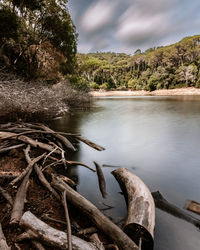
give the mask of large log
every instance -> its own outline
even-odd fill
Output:
[[[142,242],[142,250],[149,250],[153,249],[153,244],[155,221],[155,206],[153,198],[150,191],[140,178],[135,175],[129,171],[125,168],[120,168],[113,171],[112,173],[116,179],[119,183],[122,190],[125,196],[126,201],[127,205],[127,215],[124,226],[124,231],[133,239],[135,243],[139,246],[140,242]]]
[[[97,228],[108,236],[118,245],[119,249],[124,250],[139,250],[135,243],[116,225],[111,221],[104,215],[90,202],[78,193],[75,191],[65,183],[58,177],[55,177],[52,182],[52,185],[56,188],[62,192],[66,189],[66,197],[68,201],[76,207],[92,221]]]
[[[39,240],[50,246],[54,247],[58,247],[62,249],[66,249],[67,241],[66,233],[55,229],[51,227],[42,221],[38,219],[35,215],[28,211],[29,212],[25,212],[21,219],[20,224],[25,227],[32,230],[38,237]],[[93,244],[85,241],[75,236],[72,236],[72,242],[73,250],[99,250]]]
[[[184,220],[190,223],[191,223],[197,227],[200,228],[200,220],[199,220],[188,214],[183,210],[168,202],[162,195],[158,190],[157,192],[153,192],[152,195],[154,199],[156,207],[174,216]]]

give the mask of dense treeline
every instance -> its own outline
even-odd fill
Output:
[[[75,61],[77,39],[77,35],[69,13],[67,7],[67,0],[0,0],[0,64],[17,72],[27,77],[41,77],[52,79],[59,78],[59,74],[67,74],[73,72]]]
[[[128,88],[136,90],[147,90],[152,91],[158,89],[167,88],[187,87],[191,86],[200,87],[200,34],[192,37],[187,37],[175,44],[164,47],[152,48],[142,53],[140,49],[136,50],[133,57],[122,53],[117,54],[115,53],[104,53],[82,54],[77,54],[77,60],[79,65],[77,73],[82,76],[82,84],[88,85],[94,89],[110,89],[115,88],[119,89]]]

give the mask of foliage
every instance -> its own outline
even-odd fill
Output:
[[[58,72],[57,77],[60,71],[62,73],[69,73],[73,72],[75,64],[75,60],[77,40],[77,35],[69,14],[67,8],[67,0],[34,0],[0,0],[0,54],[2,59],[1,63],[21,73],[27,77],[37,77],[43,74],[43,67],[47,69],[46,64],[53,58],[54,62],[47,74],[48,75],[55,64]]]
[[[76,72],[92,84],[90,85],[93,86],[95,82],[100,88],[109,89],[113,88],[120,89],[129,88],[139,90],[145,90],[152,91],[156,89],[196,86],[199,87],[200,75],[200,35],[190,37],[186,37],[179,42],[165,47],[151,48],[142,53],[140,49],[136,50],[133,56],[127,55],[123,53],[101,53],[79,54],[77,56],[78,67]],[[102,84],[107,83],[106,86]]]

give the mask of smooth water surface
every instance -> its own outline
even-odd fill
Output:
[[[159,190],[168,201],[183,209],[186,199],[200,201],[200,97],[187,97],[111,97],[96,99],[95,103],[95,107],[88,111],[77,111],[58,120],[54,121],[51,125],[56,130],[78,133],[87,138],[105,147],[106,151],[98,152],[82,143],[78,145],[79,151],[73,155],[73,159],[82,161],[94,167],[93,160],[101,164],[109,164],[128,168],[132,172],[137,175],[147,184],[151,191]],[[78,191],[91,201],[99,208],[106,208],[102,203],[103,202],[116,208],[105,211],[105,214],[110,217],[117,223],[122,223],[126,213],[126,206],[118,184],[110,172],[116,168],[106,167],[102,168],[106,177],[108,197],[105,199],[102,198],[99,190],[96,174],[80,166],[70,168],[70,175],[78,180]],[[155,250],[200,250],[200,232],[196,227],[163,211],[156,209]],[[198,214],[193,216],[198,218]]]

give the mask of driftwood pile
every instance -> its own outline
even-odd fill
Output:
[[[16,123],[0,124],[0,159],[5,157],[9,154],[7,159],[12,158],[13,154],[17,154],[21,152],[25,167],[20,165],[14,169],[6,169],[0,166],[0,249],[42,249],[82,249],[86,250],[109,249],[138,250],[140,249],[128,235],[103,214],[100,210],[74,190],[76,183],[65,175],[57,174],[56,169],[62,167],[68,168],[74,165],[80,165],[87,168],[91,171],[97,171],[100,189],[104,198],[106,195],[106,186],[103,174],[101,169],[96,162],[96,170],[81,162],[67,160],[68,152],[77,150],[71,141],[81,141],[93,148],[97,150],[105,150],[100,146],[95,144],[76,134],[56,132],[41,124]],[[90,227],[84,229],[70,216],[75,208],[75,213],[80,213],[82,217],[87,217],[86,222],[90,221]],[[43,193],[45,189],[48,193]],[[45,214],[45,209],[49,210]],[[57,213],[57,218],[53,213]],[[68,212],[68,207],[71,208]],[[42,185],[43,187],[37,188]]]

